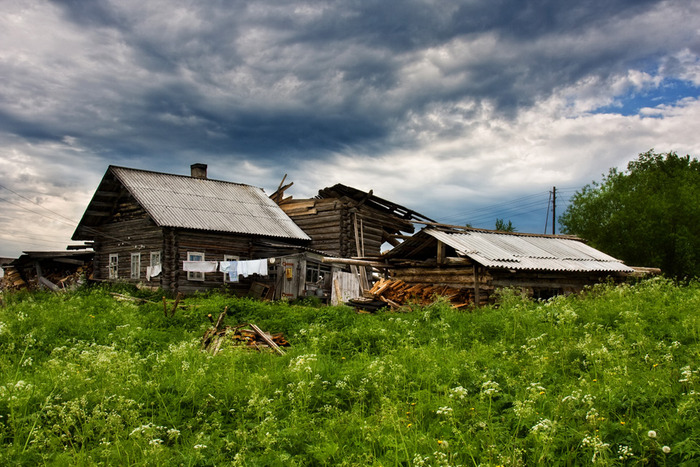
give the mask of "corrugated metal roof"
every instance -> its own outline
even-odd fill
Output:
[[[544,236],[528,236],[480,231],[450,232],[426,228],[423,232],[454,248],[460,255],[469,257],[486,267],[497,267],[518,270],[536,270],[590,272],[631,272],[634,270],[620,261],[593,248],[580,241],[571,238]]]
[[[159,226],[248,234],[275,237],[310,240],[309,236],[305,233],[266,195],[262,189],[246,185],[208,179],[203,179],[111,166],[110,170],[129,191]]]

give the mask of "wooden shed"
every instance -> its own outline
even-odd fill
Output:
[[[580,291],[586,286],[610,278],[621,280],[634,273],[634,269],[625,265],[620,261],[587,245],[581,240],[572,236],[514,233],[432,224],[384,255],[385,260],[390,264],[390,274],[392,278],[410,284],[438,285],[464,289],[472,302],[481,305],[492,301],[494,289],[514,286],[533,298],[543,298]]]
[[[303,254],[311,239],[261,189],[247,185],[208,179],[206,164],[193,164],[191,168],[191,177],[112,166],[108,168],[73,235],[73,240],[91,240],[95,251],[93,277],[98,280],[141,283],[171,291],[187,293],[202,290],[224,288],[243,294],[252,290],[262,296],[273,296],[278,269],[274,258]],[[256,261],[269,260],[267,275],[252,275],[238,279],[218,271],[213,272],[185,270],[190,264],[235,261]]]
[[[431,219],[417,212],[374,195],[372,190],[367,192],[341,184],[319,190],[318,195],[310,199],[294,199],[290,196],[284,198],[284,192],[291,184],[277,190],[271,197],[284,211],[312,239],[310,247],[342,258],[359,257],[378,257],[381,253],[381,246],[386,242],[394,246],[398,245],[401,239],[414,232],[413,220],[433,222]]]

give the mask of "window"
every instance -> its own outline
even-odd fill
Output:
[[[319,282],[319,278],[323,278],[324,283],[330,279],[331,267],[328,265],[323,265],[319,263],[307,263],[306,274],[306,282],[315,284]]]
[[[224,257],[223,261],[239,261],[240,257],[236,255],[224,255]],[[238,278],[237,278],[233,281],[230,280],[230,277],[228,273],[223,273],[223,281],[226,282],[237,282]]]
[[[110,254],[109,257],[108,274],[108,278],[111,279],[118,279],[118,254]]]
[[[140,279],[140,260],[141,254],[139,253],[132,253],[131,256],[131,279],[135,279],[136,280]]]
[[[205,257],[204,253],[198,252],[187,252],[187,261],[205,261]],[[187,279],[193,281],[205,281],[204,273],[199,272],[187,271]]]
[[[159,251],[153,251],[151,252],[150,253],[150,265],[151,267],[156,266],[160,266],[161,264],[161,252]]]

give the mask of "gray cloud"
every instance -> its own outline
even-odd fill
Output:
[[[0,8],[0,76],[0,152],[5,160],[33,167],[19,179],[5,164],[0,166],[2,180],[42,187],[59,198],[61,187],[50,180],[58,178],[76,181],[75,189],[87,196],[108,163],[182,173],[193,160],[207,162],[224,177],[253,184],[276,184],[281,172],[296,173],[300,192],[309,195],[326,182],[374,180],[375,189],[382,173],[389,193],[413,201],[434,200],[423,209],[430,216],[432,207],[449,195],[445,188],[423,197],[411,194],[409,187],[427,179],[462,193],[461,185],[499,187],[505,170],[538,170],[545,177],[523,176],[532,183],[551,184],[553,175],[542,162],[567,145],[587,147],[601,132],[571,126],[571,119],[583,119],[593,125],[607,124],[589,113],[612,103],[630,89],[655,88],[667,78],[686,80],[700,86],[700,36],[697,31],[700,9],[693,0],[645,1],[467,1],[313,1],[292,3],[272,0],[199,2],[126,0],[84,1],[6,1]],[[617,127],[646,141],[641,148],[625,142],[626,159],[646,149],[648,112]],[[607,164],[620,162],[604,151],[576,162],[588,164],[577,180],[607,170]],[[694,110],[692,102],[680,110],[662,109],[669,121],[680,122],[680,114]],[[667,140],[675,148],[696,148],[695,140]],[[693,138],[674,126],[667,131],[679,138]],[[437,178],[415,167],[423,162]],[[473,190],[493,200],[493,191]],[[570,171],[557,176],[573,179]],[[70,175],[77,165],[80,177]],[[72,213],[81,202],[66,208]]]

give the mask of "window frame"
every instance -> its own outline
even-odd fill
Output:
[[[224,254],[224,258],[223,261],[240,261],[240,256],[236,255],[232,255]],[[223,275],[223,282],[226,283],[230,283],[239,282],[230,280],[229,275],[228,273],[222,273]]]
[[[133,280],[141,280],[141,252],[131,253],[130,258],[131,259],[130,266],[130,278]]]
[[[156,251],[151,251],[150,254],[150,265],[151,267],[156,266],[162,266],[162,255],[160,250]],[[157,262],[154,262],[154,257],[157,257]]]
[[[108,279],[113,280],[118,279],[118,270],[119,254],[109,254],[108,267]]]
[[[201,282],[205,281],[205,273],[192,271],[187,271],[187,280],[192,281],[196,281]],[[205,261],[205,255],[203,252],[187,251],[187,261]],[[198,259],[193,259],[193,257],[198,257]]]

